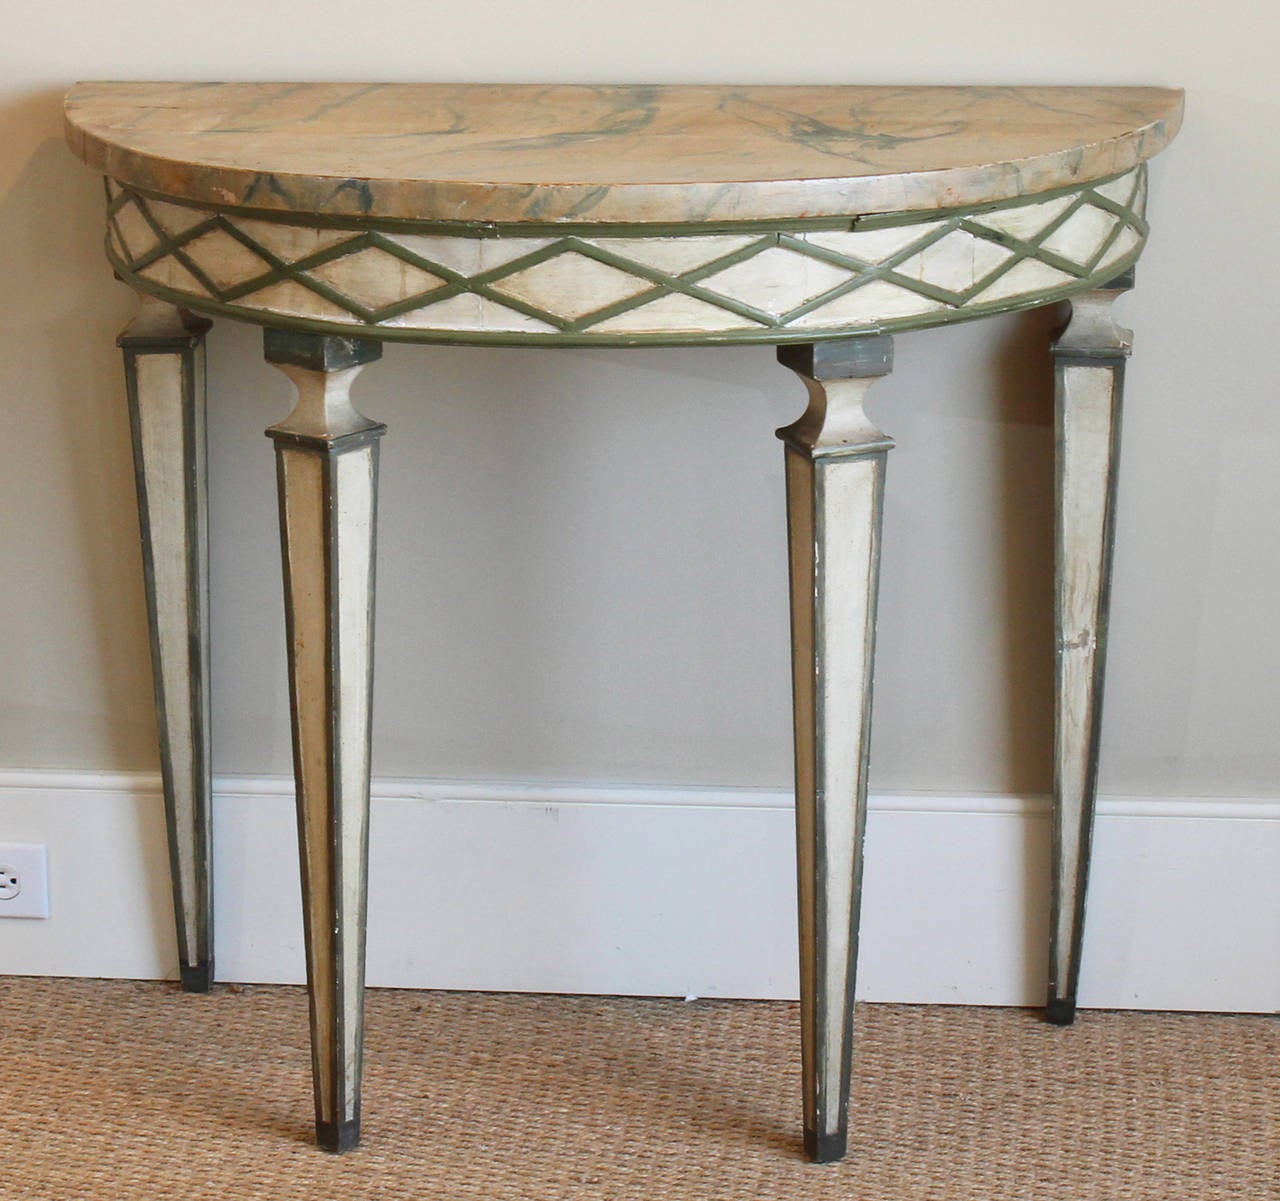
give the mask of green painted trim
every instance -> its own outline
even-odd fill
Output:
[[[304,213],[258,209],[250,206],[204,204],[113,180],[123,196],[132,193],[179,207],[307,228],[429,234],[468,238],[507,237],[653,237],[785,232],[869,230],[925,223],[956,215],[976,215],[1034,204],[1108,184],[1132,172],[1145,178],[1146,161],[1122,171],[1039,193],[953,209],[909,210],[892,213],[767,220],[672,223],[488,222],[438,221]]]
[[[198,298],[134,275],[107,244],[107,258],[122,280],[136,289],[197,312],[263,326],[288,328],[347,337],[375,338],[380,341],[446,345],[496,346],[555,346],[573,348],[763,345],[816,342],[874,333],[895,333],[959,323],[1001,313],[1022,311],[1063,301],[1078,293],[1099,288],[1135,265],[1145,244],[1141,241],[1130,254],[1108,266],[1104,271],[1059,287],[1007,300],[886,320],[876,324],[804,329],[780,327],[678,334],[612,334],[573,332],[466,331],[418,329],[382,326],[373,327],[357,322],[331,322],[247,309],[221,302]]]
[[[217,311],[259,324],[280,325],[400,341],[493,344],[630,345],[737,341],[772,343],[842,336],[853,330],[920,328],[1046,302],[1111,278],[1140,253],[1149,229],[1144,217],[1129,206],[1145,201],[1145,168],[1138,167],[1126,203],[1100,196],[1092,184],[1053,193],[1073,199],[1029,240],[985,226],[971,209],[955,209],[904,226],[923,225],[922,234],[885,259],[875,263],[808,241],[792,232],[774,229],[697,267],[674,275],[602,246],[612,234],[612,227],[597,227],[592,242],[576,235],[562,235],[507,262],[468,276],[402,245],[383,229],[352,229],[350,237],[291,262],[279,257],[218,211],[175,236],[166,231],[143,196],[123,187],[112,197],[109,184],[107,254],[120,275],[141,288],[205,311]],[[849,278],[779,315],[701,286],[706,279],[776,248],[847,270]],[[569,254],[576,254],[650,284],[609,305],[569,318],[525,302],[502,287],[504,281]],[[360,303],[310,272],[370,250],[389,255],[440,280],[440,284],[376,309]],[[1009,250],[1007,260],[961,293],[903,274],[898,268],[956,232]],[[794,328],[794,322],[879,279],[942,307],[877,325]],[[608,333],[594,327],[671,294],[684,295],[752,323],[748,328],[714,332]],[[543,331],[477,331],[388,327],[382,322],[463,295],[476,296],[550,327]],[[267,270],[225,288],[218,286],[184,248],[217,229],[262,261]],[[1044,244],[1086,205],[1115,215],[1114,228],[1084,266],[1046,249]],[[273,314],[234,302],[283,281],[305,289],[356,319],[350,321]],[[974,306],[971,302],[1022,262],[1038,261],[1072,278],[1070,284]],[[126,266],[111,242],[121,243],[118,214],[132,203],[158,243]],[[208,299],[156,284],[142,274],[154,263],[170,255],[208,292]],[[1126,228],[1139,237],[1129,259],[1118,260],[1101,273],[1100,266]],[[982,206],[987,213],[1044,201],[1048,193],[1010,205]]]

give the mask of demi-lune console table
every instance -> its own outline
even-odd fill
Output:
[[[1048,1018],[1063,1024],[1074,1016],[1095,793],[1122,379],[1131,337],[1110,316],[1147,239],[1147,163],[1178,130],[1182,93],[1161,88],[737,87],[81,83],[66,97],[67,140],[107,182],[107,255],[117,275],[143,297],[139,314],[121,335],[135,452],[181,973],[185,989],[207,990],[213,973],[203,337],[213,316],[262,324],[266,357],[297,385],[297,407],[267,431],[276,446],[318,1143],[337,1152],[359,1139],[367,862],[376,481],[381,425],[352,406],[351,383],[388,340],[509,346],[771,345],[808,391],[808,408],[783,430],[791,592],[805,1151],[815,1161],[837,1160],[845,1151],[883,481],[890,440],[863,413],[864,393],[892,368],[894,333],[1070,300],[1071,319],[1053,343],[1057,421],[1055,808]]]

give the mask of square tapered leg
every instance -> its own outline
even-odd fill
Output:
[[[213,907],[212,903],[207,500],[204,337],[211,323],[156,299],[144,296],[137,316],[117,339],[123,354],[133,440],[167,832],[182,988],[192,992],[208,992],[213,975]]]
[[[1073,296],[1071,320],[1054,343],[1057,477],[1054,802],[1050,966],[1046,1017],[1057,1025],[1074,1021],[1080,968],[1095,807],[1108,620],[1122,391],[1132,334],[1115,323],[1111,310],[1114,299],[1133,284],[1131,272],[1103,289]]]
[[[381,354],[379,342],[269,330],[265,336],[266,359],[294,380],[299,397],[293,413],[267,431],[276,443],[285,588],[296,787],[318,1144],[326,1150],[345,1151],[358,1143],[363,1045],[363,1000],[367,881],[376,489],[379,440],[386,428],[361,416],[351,405],[348,389],[363,365]]]
[[[817,1163],[839,1160],[845,1154],[869,746],[872,678],[884,469],[892,441],[869,422],[861,405],[869,385],[892,368],[892,339],[868,336],[844,341],[779,349],[779,360],[799,374],[809,392],[810,407],[796,423],[778,432],[785,444],[791,592],[804,1133],[806,1154]]]

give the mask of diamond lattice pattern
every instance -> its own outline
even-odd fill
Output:
[[[270,311],[343,325],[577,335],[582,338],[666,333],[846,329],[959,316],[1019,300],[1066,293],[1092,281],[1103,282],[1134,257],[1145,239],[1145,169],[1141,167],[1066,195],[915,219],[874,217],[847,230],[611,237],[603,236],[522,237],[434,236],[351,229],[316,229],[284,222],[214,213],[142,197],[126,188],[109,184],[109,248],[120,267],[174,292],[243,310]]]

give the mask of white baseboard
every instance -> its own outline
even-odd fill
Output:
[[[572,785],[558,786],[378,780],[373,791],[368,979],[375,986],[618,994],[785,998],[796,993],[790,796],[759,790]],[[1080,1003],[1092,1007],[1267,1012],[1280,1009],[1280,800],[1108,799],[1100,802]],[[875,1001],[1033,1005],[1043,1002],[1047,928],[1048,807],[1044,799],[923,795],[874,796],[868,825],[858,997]],[[0,920],[0,973],[164,979],[176,974],[158,777],[145,775],[0,771],[0,840],[48,844],[51,914],[48,920]],[[229,778],[216,781],[216,974],[223,981],[300,982],[304,974],[291,780]]]

